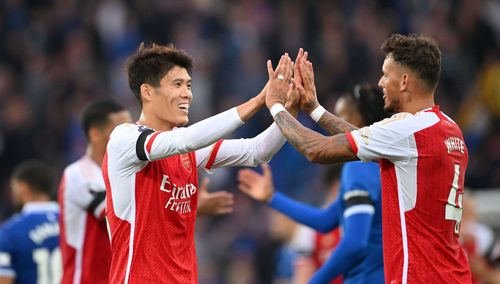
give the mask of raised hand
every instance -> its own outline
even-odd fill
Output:
[[[264,87],[259,94],[255,97],[261,106],[264,106],[266,101],[266,96],[269,84],[269,80],[265,85]]]
[[[238,188],[244,193],[248,195],[252,198],[258,201],[265,202],[269,202],[273,195],[274,191],[271,169],[267,163],[264,163],[260,165],[263,170],[263,175],[249,169],[243,169],[239,171],[238,175],[238,179],[239,183]]]
[[[269,78],[269,85],[267,91],[266,100],[266,104],[268,108],[277,103],[284,105],[287,101],[287,95],[289,87],[293,73],[293,62],[286,52],[281,58],[275,70],[273,70],[272,64],[270,60],[267,61],[267,65]]]
[[[225,191],[208,192],[207,187],[209,182],[209,178],[204,178],[200,186],[198,198],[197,213],[198,216],[205,215],[218,215],[227,214],[233,212],[233,205],[234,203],[233,198],[233,194]]]
[[[297,117],[300,107],[300,96],[298,91],[297,84],[294,78],[292,78],[292,82],[289,86],[287,94],[287,99],[288,99],[286,104],[285,107],[289,113],[290,112],[294,117]]]
[[[303,111],[307,113],[311,113],[319,104],[317,97],[315,84],[314,79],[314,73],[313,66],[311,62],[307,60],[308,54],[306,51],[299,62],[296,62],[296,66],[298,66],[300,76],[302,84],[297,86],[298,91],[300,95],[300,104]]]
[[[304,51],[303,48],[300,48],[297,54],[297,55],[293,69],[294,75],[293,73],[293,77],[295,81],[297,86],[302,86],[302,80],[298,63],[301,62],[304,55]]]

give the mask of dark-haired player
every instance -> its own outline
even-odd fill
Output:
[[[12,195],[15,205],[22,205],[22,211],[9,219],[3,224],[0,230],[0,283],[5,284],[17,283],[21,284],[42,283],[59,283],[61,275],[61,252],[59,248],[59,226],[58,221],[59,209],[57,203],[49,200],[53,189],[53,173],[47,165],[38,161],[29,161],[22,163],[15,168],[11,178]]]
[[[360,159],[364,161],[379,160],[381,168],[384,265],[386,283],[471,283],[471,276],[466,257],[459,240],[464,179],[468,155],[461,131],[455,122],[445,115],[434,102],[434,94],[439,78],[441,67],[441,53],[435,41],[427,37],[418,35],[405,36],[396,34],[387,39],[381,47],[386,56],[382,68],[383,74],[379,82],[384,94],[385,108],[398,113],[389,118],[360,129],[325,111],[316,101],[312,63],[302,60],[298,63],[305,89],[299,88],[302,101],[308,102],[303,109],[318,119],[320,125],[332,130],[336,135],[327,137],[304,127],[282,107],[288,99],[282,81],[277,79],[279,73],[268,67],[270,79],[266,101],[276,122],[289,142],[311,161],[318,163],[330,163]]]
[[[253,139],[219,140],[240,126],[265,104],[265,89],[255,97],[238,106],[185,128],[180,127],[188,123],[189,108],[193,98],[190,73],[192,68],[192,59],[187,53],[172,46],[153,45],[149,46],[141,45],[135,54],[128,59],[127,70],[129,85],[142,107],[141,117],[137,123],[122,124],[112,132],[103,165],[107,196],[107,219],[110,227],[112,256],[110,283],[198,283],[194,237],[194,227],[199,189],[197,171],[198,167],[208,170],[219,167],[242,165],[256,165],[268,160],[278,151],[285,141],[278,128],[274,124]],[[283,71],[282,81],[290,82],[292,74],[292,62],[283,56],[278,68]]]
[[[110,242],[104,218],[105,212],[105,187],[101,167],[110,133],[117,125],[133,121],[129,111],[111,99],[99,99],[91,102],[83,108],[81,119],[81,125],[88,141],[86,153],[77,161],[69,165],[65,170],[60,185],[59,192],[61,236],[60,240],[63,262],[63,272],[62,283],[108,283],[111,260]],[[206,186],[201,185],[197,215],[208,215],[229,213],[232,209],[232,195],[224,191],[210,193],[206,191]]]
[[[118,125],[132,120],[130,113],[124,107],[109,99],[95,100],[85,106],[81,115],[81,124],[88,142],[86,152],[80,159],[66,167],[59,187],[58,198],[60,206],[61,247],[63,263],[63,275],[61,283],[65,284],[74,283],[108,283],[111,258],[110,243],[104,218],[105,214],[105,187],[101,167],[102,162],[111,131]]]

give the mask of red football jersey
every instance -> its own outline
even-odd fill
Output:
[[[468,160],[468,153],[459,127],[436,106],[431,109],[424,110],[413,115],[408,113],[400,113],[382,121],[346,134],[354,151],[361,160],[380,160],[381,171],[384,265],[386,283],[471,283],[471,275],[465,253],[459,241],[459,233],[462,211],[462,202],[464,178]]]
[[[85,155],[80,159],[67,167],[61,181],[58,196],[60,207],[60,245],[63,263],[63,274],[61,284],[72,283],[78,284],[91,283],[108,283],[111,257],[110,243],[104,218],[105,190],[101,169],[89,156]]]
[[[340,229],[338,228],[324,234],[317,232],[315,234],[315,243],[312,255],[314,261],[317,269],[319,269],[330,256],[333,252],[340,242],[341,238]],[[335,280],[331,281],[330,284],[342,284],[342,276],[338,276]]]
[[[175,128],[170,131],[155,131],[144,126],[136,124],[123,124],[115,128],[111,134],[103,164],[102,170],[106,186],[106,213],[111,241],[111,256],[110,283],[197,283],[197,274],[194,233],[198,193],[198,183],[197,168],[208,169],[231,166],[254,166],[270,159],[286,141],[275,124],[257,136],[249,139],[217,140],[243,124],[235,108],[192,125],[186,128]]]
[[[112,259],[109,283],[197,283],[197,277],[196,258],[194,240],[194,227],[196,216],[198,189],[197,171],[194,153],[175,155],[155,161],[143,162],[140,166],[140,170],[128,174],[129,169],[121,165],[122,161],[127,164],[129,156],[117,156],[123,152],[115,151],[113,139],[122,139],[126,141],[135,141],[139,135],[139,125],[123,133],[113,133],[108,147],[107,154],[103,162],[103,173],[106,185],[107,196],[106,213],[111,236]],[[132,139],[125,137],[132,134]],[[132,156],[136,155],[134,147]],[[153,142],[154,137],[148,141]]]

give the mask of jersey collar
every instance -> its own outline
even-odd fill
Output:
[[[438,112],[439,110],[439,105],[434,105],[433,107],[424,109],[418,112]]]
[[[42,212],[51,211],[55,211],[55,212],[59,211],[59,206],[57,202],[52,202],[46,201],[48,202],[29,202],[24,205],[22,209],[22,212],[27,214],[31,213]]]
[[[82,157],[87,160],[88,160],[88,162],[92,165],[90,166],[96,167],[100,170],[101,170],[101,166],[94,160],[92,158],[89,154],[86,154]]]

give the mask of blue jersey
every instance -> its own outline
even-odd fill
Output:
[[[368,245],[364,253],[363,259],[346,272],[344,272],[344,283],[384,283],[383,255],[382,244],[382,227],[381,204],[381,193],[380,170],[379,165],[373,162],[366,162],[355,161],[344,164],[342,172],[339,199],[340,200],[339,207],[341,212],[340,217],[340,222],[343,226],[345,219],[357,213],[372,212],[373,216],[369,233]]]
[[[294,200],[279,193],[275,193],[269,203],[271,207],[281,212],[297,221],[323,233],[326,233],[342,225],[343,235],[339,243],[330,256],[318,271],[314,274],[309,283],[313,284],[328,283],[343,274],[344,284],[363,283],[384,283],[383,255],[382,246],[381,188],[379,165],[373,162],[365,163],[359,161],[346,163],[343,168],[339,195],[334,202],[324,209],[316,208]]]
[[[0,276],[15,277],[15,283],[59,283],[61,274],[61,254],[59,248],[59,243],[58,204],[54,202],[32,202],[24,205],[22,212],[12,217],[4,223],[0,230]]]

